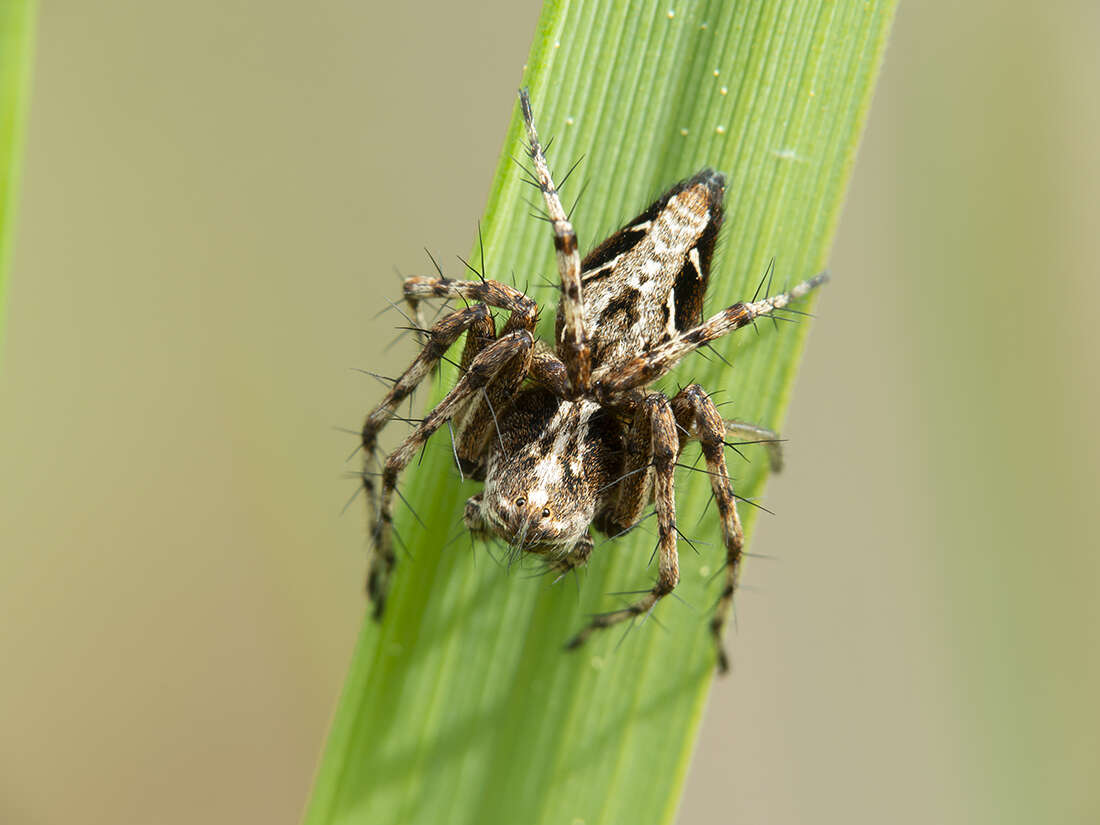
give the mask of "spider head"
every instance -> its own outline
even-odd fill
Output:
[[[553,480],[553,474],[523,472],[517,467],[492,474],[486,479],[484,492],[467,501],[465,524],[471,532],[495,534],[511,544],[527,551],[543,554],[574,545],[586,535],[593,516],[595,502],[587,503],[569,485]]]

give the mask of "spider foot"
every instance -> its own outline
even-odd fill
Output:
[[[660,598],[651,593],[647,597],[627,607],[594,615],[587,626],[583,628],[565,644],[565,650],[574,650],[580,647],[594,634],[598,631],[606,629],[625,621],[635,619],[650,613]]]
[[[371,606],[371,616],[376,621],[380,621],[384,612],[393,576],[396,559],[389,542],[382,542],[385,535],[383,519],[379,521],[372,533],[375,550],[370,555],[366,585],[366,594]]]
[[[392,578],[394,563],[392,559],[386,560],[376,554],[371,558],[366,585],[367,600],[371,603],[371,616],[376,621],[380,621],[384,612]]]
[[[716,669],[721,676],[729,672],[729,658],[722,639],[724,624],[720,617],[715,616],[710,625],[711,632],[715,647],[716,657]]]

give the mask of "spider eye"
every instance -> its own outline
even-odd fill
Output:
[[[544,518],[548,518],[551,514],[549,508],[544,508],[542,512],[542,517]]]
[[[527,501],[522,497],[515,499],[515,505],[520,508],[524,507]]]

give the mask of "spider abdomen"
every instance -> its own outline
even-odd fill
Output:
[[[705,169],[672,188],[635,219],[593,250],[582,262],[583,323],[592,355],[593,369],[624,363],[643,351],[651,350],[700,320],[711,256],[721,220],[725,178],[711,169]],[[558,336],[560,341],[564,322],[559,307]]]

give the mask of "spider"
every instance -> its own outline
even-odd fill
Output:
[[[533,170],[529,181],[541,191],[553,236],[561,288],[553,347],[535,337],[538,304],[518,289],[492,280],[455,280],[444,277],[410,277],[404,280],[404,297],[414,309],[427,298],[462,299],[466,304],[425,330],[425,348],[365,419],[361,436],[368,471],[377,457],[377,436],[401,404],[465,332],[459,381],[382,464],[380,496],[376,496],[374,474],[364,470],[372,543],[367,589],[377,619],[382,614],[395,561],[392,515],[397,479],[433,433],[446,424],[452,426],[455,456],[463,475],[483,483],[483,490],[466,501],[463,522],[474,536],[504,538],[517,553],[533,554],[562,574],[586,563],[593,550],[592,529],[613,537],[635,526],[652,503],[658,520],[658,574],[650,592],[623,608],[596,615],[566,644],[578,648],[595,632],[649,613],[679,583],[674,473],[678,457],[692,439],[701,443],[725,545],[724,587],[710,623],[720,672],[729,665],[721,640],[731,609],[745,541],[723,451],[728,436],[775,445],[777,435],[761,427],[725,419],[699,384],[688,385],[671,398],[648,388],[691,352],[799,299],[827,278],[823,272],[780,294],[733,305],[703,321],[702,311],[716,239],[723,219],[724,176],[708,167],[670,189],[641,214],[580,259],[575,231],[562,205],[538,137],[527,91],[520,91],[520,103]],[[498,331],[491,308],[509,313]]]

